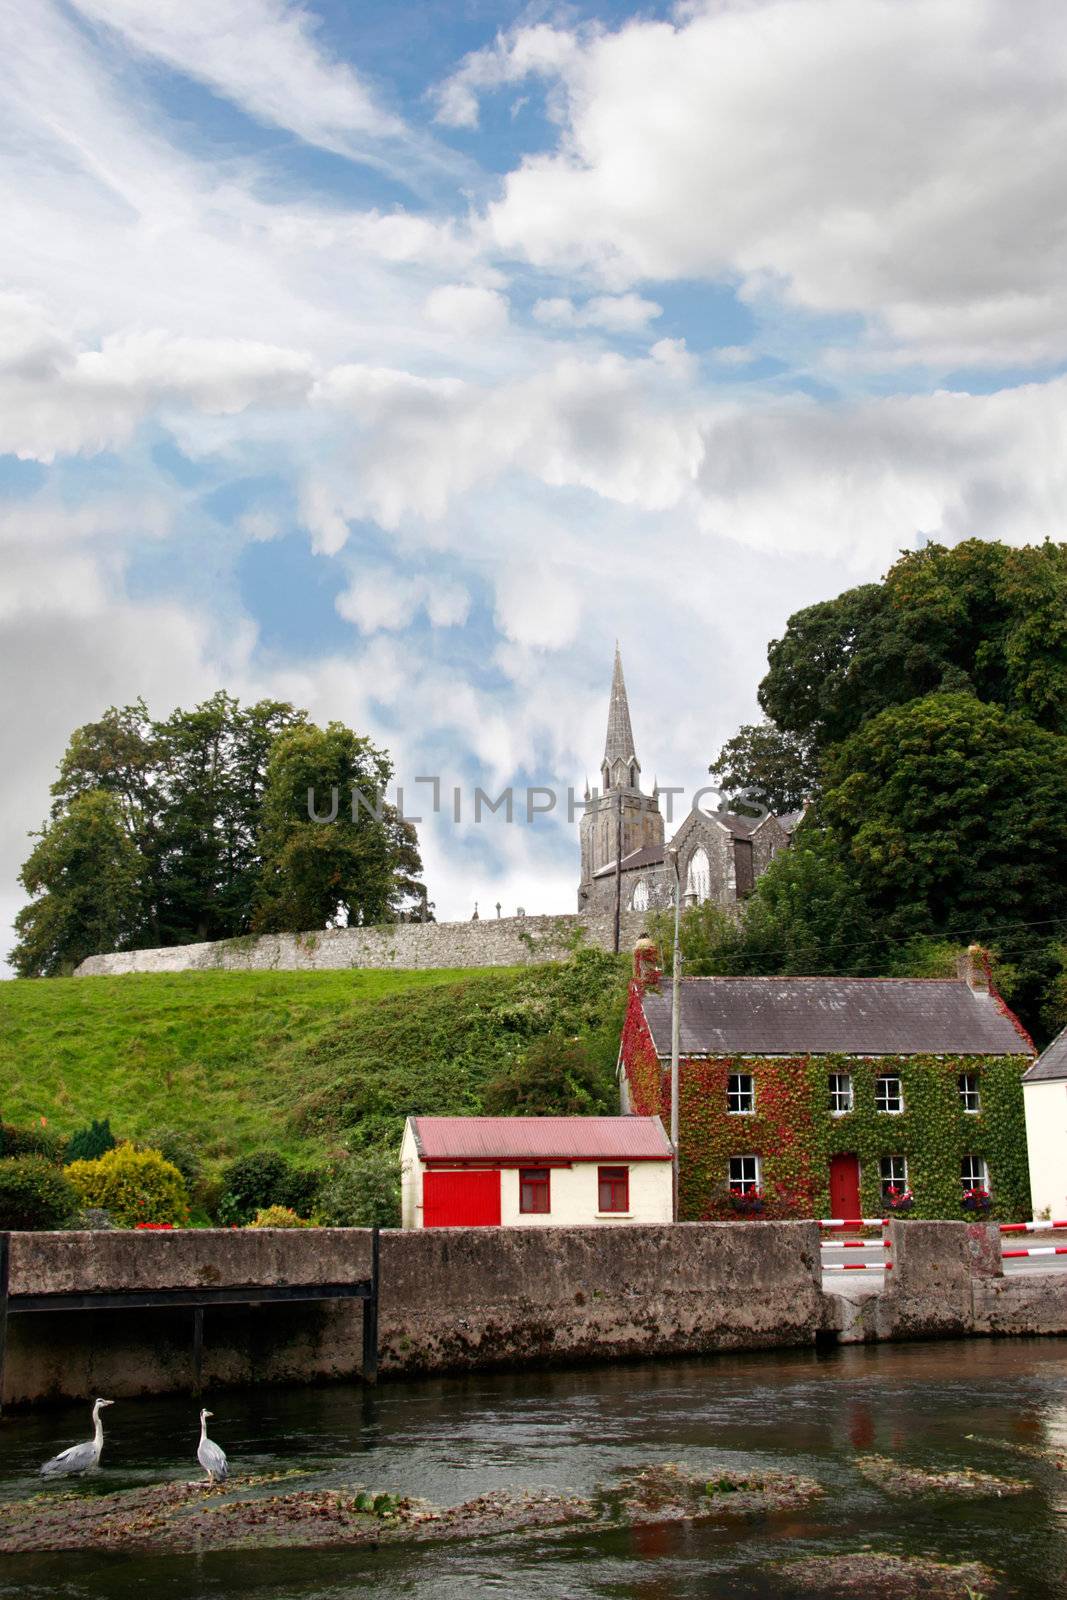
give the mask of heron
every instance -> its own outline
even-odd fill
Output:
[[[213,1484],[225,1481],[228,1476],[228,1464],[226,1456],[222,1449],[207,1437],[206,1420],[214,1414],[205,1408],[200,1411],[201,1433],[197,1454],[197,1459],[207,1475],[209,1483]]]
[[[108,1399],[96,1398],[92,1410],[94,1433],[91,1440],[70,1447],[45,1463],[38,1471],[41,1476],[64,1476],[84,1473],[97,1467],[99,1463],[103,1445],[103,1428],[100,1412],[115,1402]]]

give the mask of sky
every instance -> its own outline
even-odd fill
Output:
[[[881,575],[900,552],[933,540],[1063,538],[1067,482],[1067,9],[1051,0],[686,0],[680,5],[518,5],[497,0],[0,0],[5,56],[0,98],[0,951],[23,895],[16,880],[71,730],[141,695],[160,717],[225,687],[245,700],[275,695],[366,732],[391,751],[401,782],[432,773],[464,792],[594,780],[603,745],[614,642],[620,640],[644,779],[696,788],[725,739],[753,717],[768,644],[795,610]],[[578,833],[565,817],[453,819],[420,809],[426,878],[439,918],[574,908]]]

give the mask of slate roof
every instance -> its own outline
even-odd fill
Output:
[[[665,859],[663,846],[641,846],[623,857],[621,866],[623,873],[648,866],[662,865]],[[594,879],[615,876],[615,863],[613,859],[594,874]]]
[[[903,1054],[1032,1055],[1032,1050],[993,997],[959,980],[739,977],[681,979],[680,1049],[683,1056],[776,1055],[837,1053],[874,1056]],[[642,1000],[658,1056],[670,1055],[671,991],[667,982],[660,992],[647,991]]]
[[[1067,1080],[1067,1027],[1053,1041],[1024,1076],[1023,1082]]]
[[[411,1118],[418,1152],[423,1160],[547,1160],[551,1159],[610,1160],[670,1160],[673,1152],[658,1116],[473,1117],[436,1117],[416,1116]]]

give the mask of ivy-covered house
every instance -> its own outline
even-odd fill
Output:
[[[683,1221],[729,1216],[757,1210],[770,1217],[880,1217],[895,1203],[919,1218],[959,1218],[989,1197],[994,1216],[1029,1217],[1030,1198],[1021,1078],[1036,1056],[1030,1037],[991,986],[982,952],[973,949],[956,980],[739,977],[693,977],[680,980],[679,1215]],[[671,989],[639,947],[619,1056],[623,1110],[670,1117]]]

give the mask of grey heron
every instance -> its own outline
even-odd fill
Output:
[[[100,1413],[103,1408],[112,1404],[112,1400],[96,1398],[92,1410],[94,1433],[92,1439],[67,1449],[45,1463],[39,1470],[40,1476],[63,1476],[83,1473],[96,1467],[99,1462],[103,1445],[103,1429]]]
[[[209,1483],[222,1483],[228,1476],[228,1465],[226,1456],[221,1448],[207,1437],[206,1420],[214,1414],[205,1408],[200,1411],[201,1433],[197,1454],[197,1459],[208,1477]]]

